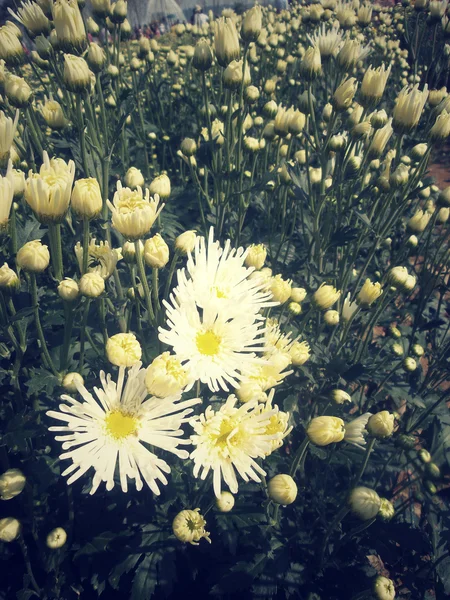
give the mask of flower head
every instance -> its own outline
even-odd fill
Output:
[[[67,395],[61,397],[67,404],[60,404],[60,411],[48,411],[47,415],[65,424],[51,427],[50,431],[58,432],[56,440],[62,442],[65,452],[59,457],[63,460],[70,459],[73,463],[63,472],[64,476],[69,475],[68,484],[72,484],[93,467],[94,471],[91,494],[95,493],[102,481],[106,483],[106,488],[109,492],[115,485],[114,476],[117,469],[122,491],[128,492],[128,479],[134,479],[138,491],[143,488],[143,479],[155,494],[160,494],[159,484],[167,485],[166,473],[170,473],[170,466],[153,451],[157,448],[170,452],[181,458],[188,458],[188,452],[178,447],[189,442],[180,438],[183,432],[180,428],[192,411],[192,406],[198,403],[199,399],[180,401],[180,396],[171,396],[162,400],[152,397],[146,399],[148,395],[144,381],[146,369],[142,369],[139,362],[127,371],[123,368],[119,369],[117,383],[110,376],[100,371],[101,388],[93,388],[97,399],[81,384],[76,385],[82,398],[81,402]]]
[[[107,203],[112,213],[112,224],[114,228],[126,238],[130,240],[137,240],[143,238],[150,230],[165,204],[159,206],[159,196],[150,199],[150,194],[148,189],[143,194],[143,190],[139,186],[134,190],[122,187],[120,180],[117,184],[117,190],[114,196],[112,204],[108,199]]]
[[[90,242],[88,248],[88,272],[94,272],[98,274],[104,279],[108,279],[114,273],[118,260],[120,260],[121,254],[120,250],[110,248],[109,243],[101,241],[97,244],[96,240],[94,237]],[[83,254],[83,248],[78,241],[74,249],[80,270],[82,270]]]
[[[345,424],[344,440],[363,449],[366,443],[365,439],[364,434],[367,433],[366,426],[369,420],[372,415],[371,413],[366,413],[362,415]]]
[[[226,402],[216,412],[210,405],[200,417],[190,420],[195,433],[191,437],[192,443],[195,447],[190,456],[194,463],[194,476],[197,477],[201,470],[201,478],[205,479],[211,469],[213,473],[213,485],[216,498],[221,496],[222,478],[233,494],[238,492],[238,486],[236,470],[247,483],[250,479],[259,483],[261,475],[266,474],[256,461],[255,458],[265,458],[272,450],[272,441],[282,439],[281,431],[271,434],[267,432],[271,417],[277,413],[276,409],[261,412],[256,401],[247,402],[236,409],[237,397],[229,396]]]
[[[210,544],[209,532],[205,531],[206,521],[200,513],[200,509],[198,508],[194,510],[184,510],[178,513],[174,519],[172,525],[173,532],[176,538],[180,541],[194,545],[198,545],[200,539],[205,538]]]
[[[106,354],[109,361],[113,364],[120,367],[130,367],[139,362],[142,355],[142,350],[139,342],[133,333],[120,333],[108,338],[106,345]]]
[[[326,416],[314,417],[309,424],[306,432],[309,439],[312,443],[319,446],[323,446],[342,441],[344,437],[344,421],[338,417]]]

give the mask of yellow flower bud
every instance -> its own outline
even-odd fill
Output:
[[[93,41],[89,46],[88,52],[86,58],[87,63],[92,71],[95,73],[97,73],[101,71],[106,62],[106,55],[102,47]]]
[[[395,596],[395,588],[393,582],[389,579],[383,576],[378,576],[375,581],[373,590],[375,596],[377,600],[394,600]]]
[[[351,397],[348,393],[343,390],[339,389],[335,389],[330,392],[330,399],[336,404],[343,404],[346,402],[351,402]]]
[[[428,97],[428,86],[426,83],[422,92],[419,89],[419,83],[410,88],[407,86],[404,87],[397,98],[393,113],[393,128],[396,133],[410,133],[418,125],[423,109]]]
[[[67,391],[71,393],[78,393],[78,387],[84,385],[84,379],[79,373],[75,372],[68,372],[64,377],[62,383],[63,388]]]
[[[385,438],[391,436],[393,432],[394,428],[394,415],[386,411],[382,411],[375,414],[370,417],[366,427],[368,431],[373,437],[378,438]]]
[[[265,262],[267,255],[267,250],[264,244],[253,244],[248,248],[245,260],[245,265],[248,267],[252,267],[258,270],[262,268]]]
[[[405,284],[408,277],[408,272],[406,267],[398,266],[390,269],[387,276],[387,280],[389,284],[398,287],[402,288]]]
[[[299,69],[300,74],[308,81],[311,81],[315,79],[320,75],[322,70],[321,61],[321,56],[320,51],[318,46],[314,45],[309,47],[306,52],[301,61]]]
[[[97,298],[104,292],[105,288],[105,282],[103,278],[99,273],[95,272],[89,272],[83,275],[79,283],[79,288],[82,295],[91,298]]]
[[[41,109],[42,115],[47,124],[51,129],[58,130],[62,129],[67,126],[68,122],[65,116],[62,108],[60,103],[51,99],[45,102]]]
[[[46,540],[46,544],[49,549],[58,549],[64,546],[67,540],[67,534],[65,530],[61,527],[57,527],[50,532],[47,536]]]
[[[15,541],[21,533],[22,527],[21,523],[16,519],[11,517],[8,517],[0,519],[0,541],[8,543]]]
[[[186,138],[182,141],[180,149],[184,156],[189,157],[194,156],[197,150],[197,145],[194,139],[190,138]]]
[[[382,295],[383,291],[380,283],[372,283],[370,279],[366,279],[366,280],[362,287],[357,296],[357,300],[358,304],[362,307],[368,307],[377,299]]]
[[[297,341],[292,344],[289,350],[289,355],[294,366],[301,366],[309,360],[310,356],[310,348],[308,342],[301,342]]]
[[[197,236],[195,230],[188,230],[178,236],[175,241],[175,246],[177,250],[183,254],[187,254],[193,251],[196,241]]]
[[[261,33],[262,27],[262,11],[260,5],[255,5],[249,10],[245,14],[242,23],[241,29],[241,33],[242,39],[246,42],[256,41]]]
[[[322,310],[326,310],[330,308],[336,303],[340,296],[341,292],[335,289],[332,285],[328,285],[323,283],[316,291],[313,296],[313,302],[318,308]]]
[[[298,316],[300,313],[301,315],[302,309],[301,304],[300,304],[296,302],[290,302],[288,306],[288,309],[293,315]]]
[[[6,471],[0,476],[0,499],[6,501],[12,499],[20,494],[24,489],[26,482],[26,478],[20,469],[13,468]]]
[[[290,298],[292,289],[290,280],[283,280],[282,275],[277,275],[271,278],[270,285],[270,290],[275,301],[283,304]]]
[[[360,104],[366,108],[374,108],[379,102],[383,96],[387,81],[391,71],[391,65],[386,69],[384,63],[379,67],[374,69],[371,65],[365,72],[361,86],[360,100]]]
[[[394,506],[388,499],[384,498],[380,498],[380,507],[379,511],[378,516],[381,520],[385,522],[389,522],[395,515],[395,510]]]
[[[248,381],[240,384],[239,388],[235,389],[235,393],[239,400],[243,403],[256,400],[259,402],[263,402],[267,400],[267,394],[263,391],[261,386],[258,382],[254,381]]]
[[[353,489],[349,497],[349,503],[351,512],[356,516],[362,520],[365,521],[372,519],[377,515],[380,508],[381,502],[380,498],[375,491],[366,487],[360,486]]]
[[[111,0],[91,0],[91,5],[93,14],[99,18],[104,19],[110,15],[111,9]]]
[[[71,302],[75,301],[78,297],[80,292],[79,293],[79,288],[77,282],[70,278],[64,278],[59,284],[57,290],[59,295],[63,300],[67,302]]]
[[[200,513],[200,509],[198,508],[194,510],[184,510],[177,514],[172,524],[173,532],[176,538],[182,542],[197,545],[200,539],[205,538],[210,544],[209,532],[205,532],[206,521]]]
[[[227,67],[232,61],[240,59],[240,48],[238,34],[235,25],[231,18],[220,18],[216,21],[215,28],[215,37],[214,39],[216,59],[220,66]]]
[[[47,246],[42,244],[39,240],[34,240],[27,243],[19,249],[16,258],[16,262],[19,268],[32,273],[41,273],[48,267],[50,260],[50,254]]]
[[[146,370],[145,382],[148,392],[154,396],[163,398],[180,393],[186,387],[189,382],[189,373],[181,364],[177,357],[171,356],[169,352],[165,352],[155,358]]]
[[[307,428],[306,432],[309,439],[312,443],[319,446],[323,446],[342,441],[345,433],[344,421],[338,417],[324,416],[320,416],[312,419]]]
[[[429,135],[430,141],[435,143],[443,141],[449,137],[450,133],[450,114],[444,109],[438,116],[434,124],[430,130]]]
[[[431,214],[426,211],[419,210],[407,221],[407,226],[409,230],[417,233],[424,231],[428,224],[431,218]]]
[[[85,60],[81,57],[75,56],[71,54],[64,54],[64,82],[68,90],[75,93],[79,93],[88,90],[91,84],[91,79],[89,67]]]
[[[417,363],[415,359],[411,357],[406,357],[403,362],[403,366],[404,370],[408,372],[412,372],[416,370],[417,368]]]
[[[216,497],[215,501],[217,509],[221,512],[230,512],[233,508],[235,503],[235,499],[232,493],[226,491],[222,491],[219,497]]]
[[[164,205],[159,206],[159,196],[155,194],[154,198],[150,199],[150,193],[148,189],[143,194],[143,190],[139,187],[135,190],[122,186],[119,180],[117,184],[117,190],[114,195],[113,202],[107,201],[108,206],[112,212],[112,225],[118,231],[128,240],[136,241],[145,237],[148,233],[156,220]]]
[[[149,187],[149,191],[151,196],[158,195],[162,201],[166,200],[170,197],[171,191],[171,185],[169,177],[164,173],[163,173],[152,180]]]
[[[144,250],[144,260],[148,266],[159,269],[164,267],[169,262],[169,247],[159,233],[145,241]]]
[[[242,82],[244,86],[249,86],[251,82],[250,70],[247,62],[244,72],[243,67],[243,60],[235,60],[229,63],[229,64],[223,72],[222,78],[224,86],[229,89],[234,90],[238,89],[241,86]]]
[[[270,499],[277,503],[285,506],[293,503],[297,497],[298,489],[294,480],[290,475],[284,474],[278,474],[269,480],[268,485],[268,495]]]
[[[339,312],[335,310],[327,310],[324,314],[324,320],[326,324],[333,327],[338,325],[340,320]]]
[[[20,281],[18,276],[16,272],[7,265],[7,263],[3,263],[5,264],[0,268],[0,289],[5,292],[12,292],[16,290],[20,287]]]
[[[84,179],[80,179],[75,182],[71,198],[71,208],[79,218],[89,220],[94,218],[100,214],[103,204],[101,191],[98,181],[94,178],[86,178]]]
[[[347,110],[351,106],[352,102],[357,90],[358,83],[355,77],[347,79],[339,85],[334,93],[332,101],[333,106],[336,111],[340,111]]]
[[[57,37],[58,46],[65,51],[71,52],[75,50],[78,52],[84,50],[87,41],[85,28],[79,6],[77,0],[56,0],[52,5],[52,12],[53,22]]]
[[[24,63],[25,55],[23,46],[15,33],[8,26],[0,27],[0,60],[4,60],[7,66],[16,66]]]
[[[141,346],[135,335],[131,333],[120,333],[108,338],[106,345],[106,351],[107,359],[113,364],[120,367],[130,367],[139,362],[142,356],[142,351]]]
[[[211,48],[209,43],[205,38],[201,38],[197,43],[195,47],[194,54],[192,61],[194,68],[202,72],[208,71],[212,64],[213,60],[213,56]]]

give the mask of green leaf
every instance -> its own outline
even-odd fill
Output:
[[[43,368],[39,369],[32,370],[30,379],[25,383],[28,388],[28,394],[39,393],[44,390],[50,397],[53,393],[54,389],[60,385],[59,379],[50,372]]]
[[[116,539],[117,535],[110,531],[106,531],[101,533],[95,537],[76,552],[74,556],[75,560],[83,556],[91,556],[100,553],[105,552],[108,548],[109,543],[114,539]]]
[[[156,564],[158,560],[154,553],[149,553],[144,558],[137,568],[133,580],[131,592],[131,600],[149,600],[151,597],[157,585],[157,575]]]

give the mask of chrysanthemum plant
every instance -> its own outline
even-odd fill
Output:
[[[230,8],[201,27],[179,24],[160,39],[133,39],[125,2],[61,0],[49,2],[22,2],[0,29],[0,242],[0,381],[2,385],[0,456],[0,553],[4,598],[154,598],[186,596],[347,599],[443,598],[450,594],[449,521],[449,235],[450,189],[430,177],[430,163],[443,152],[450,132],[448,18],[447,2],[403,2],[391,7],[332,0],[290,4],[290,12],[255,6],[240,16]]]

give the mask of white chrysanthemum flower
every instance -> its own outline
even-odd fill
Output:
[[[60,412],[48,410],[47,415],[65,423],[61,426],[49,427],[50,431],[62,433],[55,440],[63,442],[61,459],[72,459],[72,464],[61,474],[70,476],[67,483],[72,484],[92,467],[95,472],[90,493],[94,494],[103,480],[106,484],[106,488],[109,492],[115,485],[114,477],[117,465],[122,492],[128,492],[128,478],[135,479],[137,491],[142,489],[144,480],[155,494],[159,494],[158,482],[167,485],[166,473],[170,473],[170,466],[145,445],[162,449],[184,459],[190,456],[186,450],[178,449],[179,445],[189,444],[188,440],[179,438],[184,433],[180,428],[192,411],[191,407],[200,402],[198,398],[180,402],[180,395],[168,397],[163,400],[153,397],[146,399],[148,395],[144,380],[146,371],[138,363],[127,371],[120,367],[117,383],[112,380],[110,375],[100,372],[101,388],[93,388],[97,399],[81,384],[77,384],[78,391],[83,399],[82,403],[67,395],[60,396],[67,403],[59,406]]]
[[[191,453],[190,457],[194,462],[194,476],[204,480],[210,471],[213,470],[213,486],[216,497],[220,497],[222,486],[222,478],[233,494],[238,492],[236,470],[245,482],[252,480],[260,483],[260,475],[267,474],[254,459],[259,458],[264,458],[273,451],[273,441],[282,439],[283,432],[268,433],[267,430],[270,426],[271,419],[278,411],[274,409],[262,412],[256,401],[250,401],[236,408],[237,398],[231,394],[223,405],[216,412],[210,405],[203,414],[190,422],[195,432],[191,437],[191,441],[196,447]]]
[[[367,433],[366,426],[369,420],[373,413],[366,413],[362,415],[345,424],[344,441],[357,446],[363,450],[366,444],[364,434]]]
[[[173,348],[174,353],[193,378],[207,384],[211,391],[228,390],[228,386],[237,387],[244,374],[257,365],[261,359],[255,356],[255,352],[264,352],[264,321],[246,313],[234,317],[235,311],[222,310],[218,312],[212,304],[207,304],[201,312],[192,297],[185,297],[181,303],[171,294],[171,304],[164,302],[167,312],[167,329],[159,327],[159,339]]]
[[[339,23],[328,29],[324,22],[321,27],[317,28],[314,34],[307,34],[307,37],[311,44],[319,48],[322,59],[324,59],[335,56],[341,45],[342,45],[343,33],[339,31]]]
[[[165,204],[160,204],[160,199],[157,194],[152,199],[148,189],[144,191],[138,186],[133,190],[122,186],[120,180],[117,184],[117,189],[114,195],[112,204],[108,199],[107,204],[112,213],[112,226],[128,240],[137,240],[143,238],[147,235],[160,213]]]
[[[230,240],[227,240],[222,250],[218,241],[214,241],[214,231],[211,226],[208,241],[203,237],[197,237],[193,254],[189,254],[186,269],[178,270],[178,286],[173,290],[178,303],[182,303],[186,297],[193,298],[198,307],[204,309],[207,304],[212,304],[219,310],[227,310],[228,316],[232,317],[246,313],[253,315],[259,312],[263,308],[278,304],[272,300],[272,294],[261,282],[250,278],[254,268],[245,266],[245,260],[249,251],[242,248],[232,249]]]
[[[286,356],[287,364],[291,364],[290,351],[297,338],[294,340],[291,339],[291,332],[284,334],[282,333],[277,319],[273,318],[266,319],[265,341],[266,345],[265,349],[265,353],[269,355],[281,353]]]

